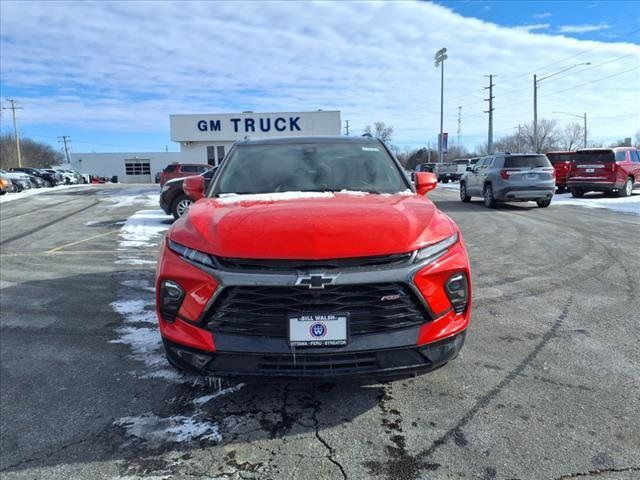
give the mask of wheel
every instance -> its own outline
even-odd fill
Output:
[[[181,194],[174,200],[172,206],[171,211],[173,215],[176,220],[186,214],[189,208],[193,202],[191,198],[184,194]]]
[[[471,198],[472,197],[467,194],[466,185],[464,182],[460,183],[460,197],[461,201],[466,203],[470,202]]]
[[[539,208],[544,208],[548,207],[551,203],[551,199],[550,198],[546,198],[544,199],[540,199],[536,201],[537,204]]]
[[[576,198],[582,198],[584,195],[584,191],[578,188],[571,188],[571,195]]]
[[[483,194],[484,196],[484,203],[485,207],[490,208],[495,208],[495,203],[496,205],[495,199],[493,195],[492,186],[489,184],[485,186]]]
[[[558,186],[557,189],[557,193],[560,194],[565,193],[567,191],[567,187],[565,186]]]
[[[624,185],[621,189],[618,190],[618,196],[621,197],[627,197],[632,195],[633,185],[633,181],[631,177],[628,177]]]
[[[449,179],[448,178],[444,178],[443,181],[443,183],[449,183]]]

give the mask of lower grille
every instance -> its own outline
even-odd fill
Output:
[[[376,333],[418,325],[430,320],[425,309],[408,286],[401,283],[382,283],[375,284],[333,285],[323,289],[313,290],[302,287],[244,287],[227,287],[214,302],[205,321],[208,328],[215,331],[233,334],[287,338],[288,316],[306,313],[350,313],[349,325],[350,335]]]
[[[266,373],[290,373],[295,372],[311,374],[315,372],[320,372],[324,374],[328,374],[348,371],[353,370],[374,370],[379,368],[379,364],[374,354],[365,352],[366,353],[342,354],[328,355],[324,354],[320,355],[297,354],[275,355],[263,355],[258,361],[258,369]]]

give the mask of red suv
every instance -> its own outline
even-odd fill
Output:
[[[572,162],[575,155],[575,151],[554,151],[546,153],[546,155],[554,168],[556,181],[557,193],[563,193],[568,190],[567,181]]]
[[[160,186],[162,187],[167,180],[184,177],[201,174],[213,167],[207,164],[192,164],[172,163],[163,170],[160,176]]]
[[[320,377],[351,376],[387,377],[432,370],[455,358],[464,342],[471,311],[470,261],[458,226],[423,195],[438,185],[434,173],[417,172],[415,188],[385,145],[376,139],[359,137],[302,137],[237,142],[205,193],[203,176],[186,177],[183,188],[196,202],[169,230],[161,248],[156,280],[159,327],[169,362],[179,369],[211,375],[303,376]]]
[[[636,148],[630,147],[613,147],[611,148],[581,149],[576,151],[567,182],[573,196],[582,197],[587,191],[599,191],[611,194],[616,192],[619,197],[631,196],[634,186],[640,185],[640,155]]]

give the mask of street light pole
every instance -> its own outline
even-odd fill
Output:
[[[585,112],[581,115],[567,112],[559,111],[554,111],[551,113],[558,113],[567,115],[572,116],[583,119],[583,147],[587,149],[587,113]]]
[[[534,137],[533,141],[534,145],[534,149],[536,153],[539,153],[538,137],[537,106],[537,89],[538,83],[542,81],[577,67],[587,65],[591,65],[591,62],[584,62],[582,63],[574,64],[559,71],[554,73],[538,79],[536,74],[533,75],[534,81],[533,97],[534,101],[534,120],[533,129]]]
[[[439,163],[443,163],[443,100],[444,78],[444,62],[448,57],[446,54],[447,49],[442,47],[435,55],[435,67],[441,66],[441,93],[440,126],[440,132],[438,144],[439,156]]]

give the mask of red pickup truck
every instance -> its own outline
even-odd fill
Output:
[[[567,189],[567,182],[568,176],[572,162],[575,156],[576,151],[554,151],[546,153],[546,155],[554,168],[556,181],[557,193],[564,193]]]
[[[640,186],[640,155],[637,149],[633,147],[613,147],[609,148],[580,149],[575,152],[573,162],[571,166],[567,182],[573,196],[578,198],[583,196],[585,192],[594,191],[604,192],[610,194],[616,194],[621,197],[626,197],[631,195],[634,188]]]

